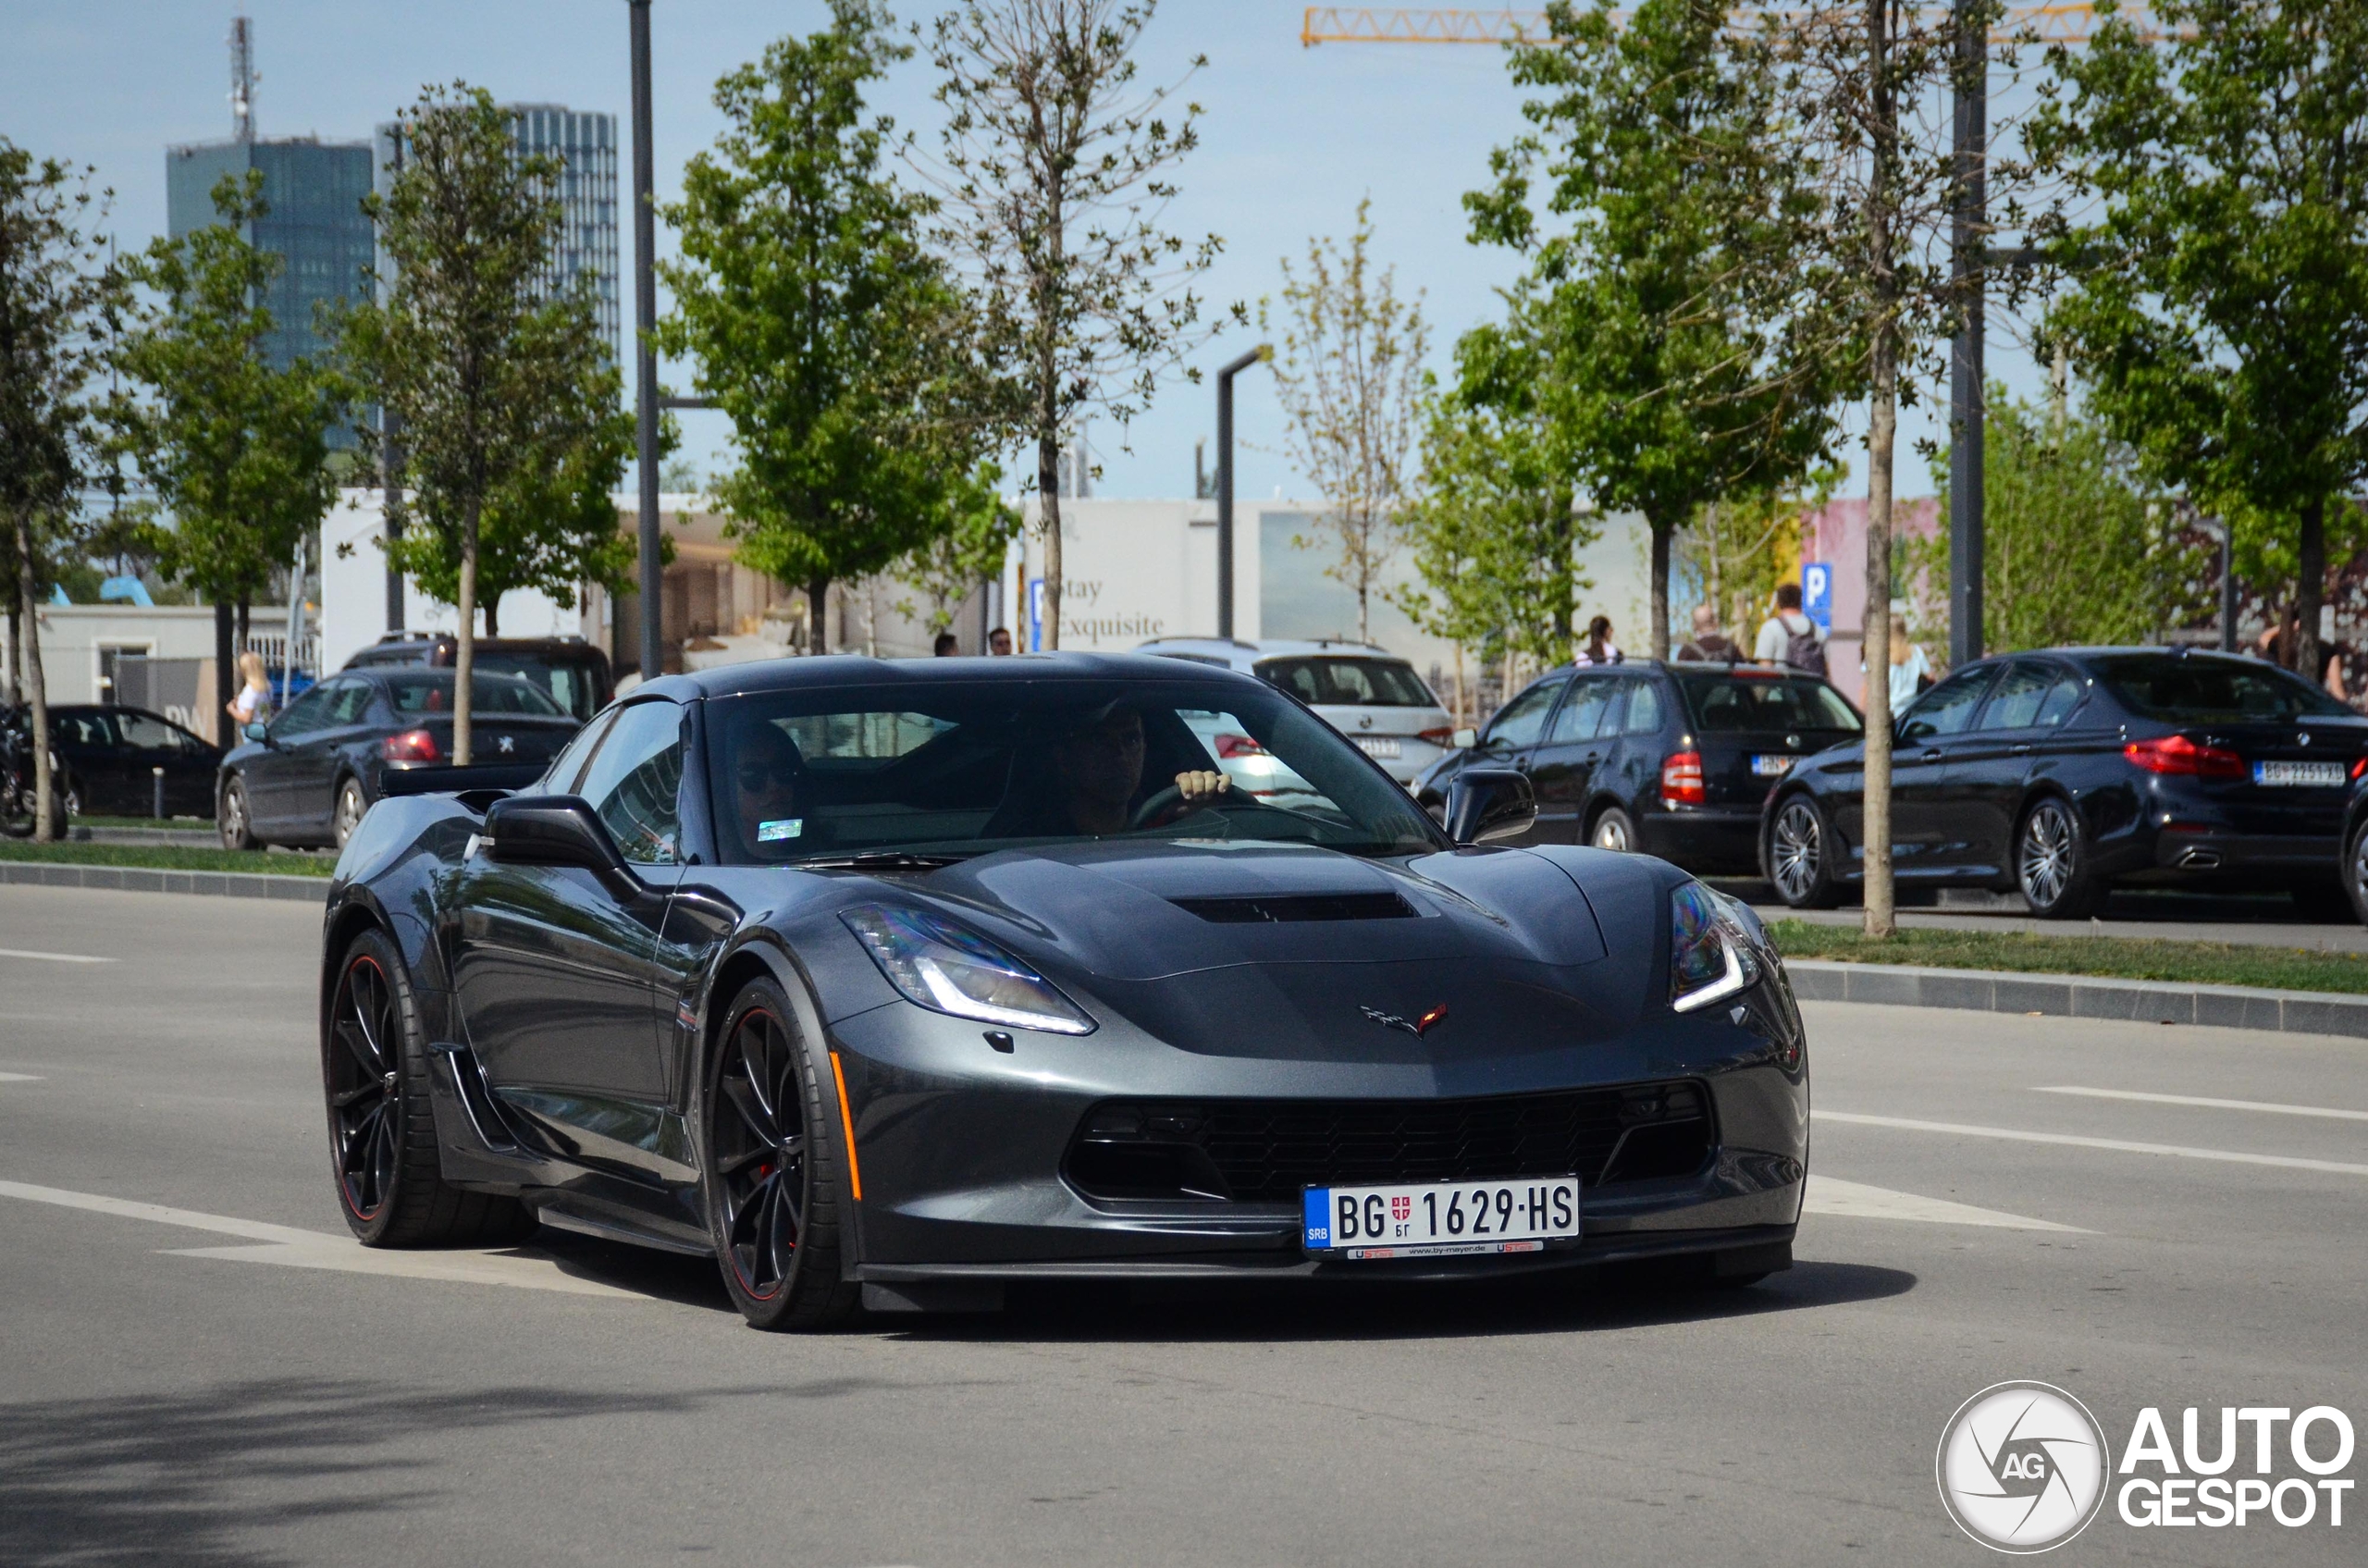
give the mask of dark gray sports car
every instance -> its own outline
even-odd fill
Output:
[[[1520,773],[1472,769],[1456,779],[1444,833],[1386,773],[1289,696],[1255,679],[1152,658],[1061,656],[897,662],[810,658],[649,682],[595,719],[529,789],[399,796],[375,805],[344,850],[327,911],[320,1023],[334,1177],[352,1228],[372,1246],[491,1241],[544,1223],[718,1258],[734,1300],[759,1327],[820,1327],[853,1310],[988,1309],[1018,1280],[1465,1278],[1671,1256],[1704,1280],[1746,1281],[1788,1265],[1805,1180],[1809,1100],[1802,1024],[1779,960],[1750,912],[1655,858],[1567,846],[1491,847],[1535,814]]]

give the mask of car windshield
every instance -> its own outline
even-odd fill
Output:
[[[1367,856],[1425,852],[1444,844],[1409,796],[1329,727],[1268,689],[1248,683],[1189,677],[1176,680],[1083,681],[1010,680],[795,691],[722,698],[709,703],[707,745],[719,840],[727,862],[756,865],[870,855],[967,856],[1013,847],[1108,838],[1301,843]]]
[[[595,672],[588,661],[579,662],[524,653],[486,649],[475,654],[479,672],[515,676],[540,689],[563,712],[587,722],[605,703],[605,696],[595,688]]]
[[[1313,706],[1437,707],[1437,699],[1407,663],[1385,659],[1323,656],[1268,660],[1255,665],[1257,675]]]
[[[2115,698],[2139,716],[2174,722],[2289,720],[2304,716],[2349,716],[2351,711],[2343,703],[2287,671],[2260,661],[2158,654],[2107,656],[2093,661],[2094,671]]]
[[[1817,677],[1720,671],[1717,673],[1679,670],[1674,674],[1694,716],[1696,730],[1705,733],[1815,731],[1856,734],[1862,728],[1859,716],[1838,693]]]
[[[471,685],[473,713],[565,717],[564,711],[538,688],[513,675],[490,674],[475,676]],[[404,715],[435,715],[450,713],[455,694],[455,677],[449,672],[423,671],[388,677],[385,688],[397,713]]]

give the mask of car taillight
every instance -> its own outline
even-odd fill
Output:
[[[1450,725],[1418,732],[1417,739],[1439,748],[1447,748],[1452,747],[1455,731]]]
[[[2198,745],[2182,735],[2176,735],[2128,744],[2123,749],[2126,759],[2141,770],[2159,774],[2241,779],[2246,772],[2242,758],[2232,750]]]
[[[433,763],[440,760],[440,751],[433,734],[426,729],[414,729],[382,738],[380,745],[381,757],[388,761]]]
[[[2368,756],[2363,756],[2353,763],[2350,775],[2351,779],[2357,780],[2362,777],[2363,773],[2368,773]]]
[[[1264,747],[1249,737],[1235,734],[1221,734],[1215,737],[1214,745],[1217,756],[1221,760],[1270,755]]]
[[[1671,755],[1663,761],[1660,776],[1660,798],[1665,805],[1699,805],[1707,802],[1707,795],[1702,760],[1699,752],[1688,750]]]

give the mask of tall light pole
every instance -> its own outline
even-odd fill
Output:
[[[1234,635],[1234,500],[1233,378],[1239,372],[1272,357],[1271,345],[1262,344],[1219,367],[1215,376],[1217,393],[1217,637],[1229,640]]]
[[[1987,26],[1975,0],[1955,0],[1956,29],[1954,154],[1958,186],[1952,218],[1951,269],[1964,310],[1951,350],[1950,541],[1949,659],[1953,668],[1980,658],[1983,651],[1984,492],[1984,354],[1986,268],[1989,253],[1986,216],[1986,144]]]
[[[659,400],[654,333],[656,307],[654,263],[654,160],[652,152],[649,0],[628,0],[631,31],[634,191],[635,278],[636,337],[637,462],[639,484],[640,673],[643,680],[658,679],[662,668],[662,566],[660,526]]]

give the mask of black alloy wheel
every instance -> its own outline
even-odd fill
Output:
[[[349,776],[340,783],[337,793],[332,819],[333,846],[341,852],[360,824],[368,809],[358,780]]]
[[[2368,816],[2364,816],[2351,830],[2343,860],[2345,889],[2357,918],[2364,924],[2368,924]]]
[[[2077,919],[2090,913],[2103,895],[2088,868],[2089,855],[2078,817],[2066,800],[2049,796],[2037,802],[2025,816],[2015,841],[2015,868],[2017,885],[2032,913],[2041,919]]]
[[[1598,815],[1590,834],[1590,842],[1594,847],[1617,852],[1633,852],[1636,847],[1636,830],[1633,821],[1625,810],[1617,807],[1609,807]]]
[[[246,788],[241,778],[234,774],[223,783],[217,810],[217,825],[222,845],[228,851],[251,851],[260,848],[260,843],[254,835]]]
[[[1831,907],[1840,900],[1830,863],[1832,840],[1824,814],[1811,796],[1795,793],[1780,806],[1769,829],[1766,848],[1767,876],[1786,906],[1800,909]]]
[[[323,1027],[322,1061],[333,1172],[347,1224],[364,1245],[387,1247],[482,1244],[516,1240],[534,1228],[534,1219],[514,1198],[462,1191],[443,1181],[428,1092],[426,1049],[415,1003],[398,952],[380,932],[365,931],[347,949]]]
[[[839,1148],[836,1085],[826,1062],[806,1048],[785,994],[771,981],[758,980],[744,988],[731,1007],[708,1076],[702,1162],[710,1231],[729,1293],[750,1325],[762,1329],[815,1329],[832,1327],[851,1314],[860,1290],[841,1278],[838,1195]]]

